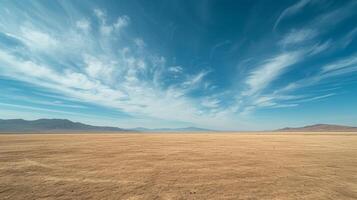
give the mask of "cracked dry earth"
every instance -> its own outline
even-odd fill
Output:
[[[221,133],[203,134],[186,134],[56,134],[0,135],[0,199],[147,199],[288,199],[357,199],[357,133],[301,134],[288,133],[274,134],[225,134]]]

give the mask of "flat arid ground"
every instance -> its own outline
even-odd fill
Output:
[[[333,133],[323,134],[319,133],[303,134],[299,133],[259,134],[225,134],[221,133],[201,134],[148,134],[62,134],[0,135],[0,199],[164,199],[303,199],[357,199],[357,133]]]

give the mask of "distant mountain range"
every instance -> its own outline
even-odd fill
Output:
[[[0,118],[0,132],[5,133],[33,133],[40,132],[38,133],[57,132],[207,132],[213,130],[204,129],[195,127],[191,127],[172,129],[168,128],[156,129],[139,128],[131,129],[124,129],[116,127],[96,126],[89,125],[77,122],[73,122],[69,120],[65,119],[42,119],[34,120],[30,121],[21,119],[15,119],[1,120]]]
[[[214,132],[215,130],[206,129],[194,127],[174,128],[169,128],[151,129],[140,127],[132,129],[124,129],[116,127],[98,126],[94,126],[72,121],[65,119],[42,119],[34,120],[30,121],[21,119],[15,119],[1,120],[0,118],[0,132],[5,133],[33,133],[72,132]],[[275,131],[282,132],[357,132],[357,127],[343,126],[339,125],[321,124],[312,125],[301,127],[295,127],[293,128],[289,127],[277,130]]]
[[[0,132],[118,132],[127,131],[127,130],[115,127],[95,126],[85,124],[77,122],[73,122],[69,120],[65,119],[41,119],[30,121],[25,120],[21,119],[10,119],[8,120],[0,120]]]
[[[289,127],[277,130],[277,131],[282,132],[357,132],[357,127],[344,126],[340,125],[322,124],[314,124],[316,125],[312,125],[301,127],[297,127],[293,128]]]

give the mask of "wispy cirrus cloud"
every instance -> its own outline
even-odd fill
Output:
[[[80,19],[82,20],[78,20],[76,23],[76,26],[80,29],[86,32],[88,32],[90,30],[91,26],[90,21],[89,21],[85,19]]]
[[[311,0],[301,0],[296,3],[285,9],[284,10],[279,16],[275,23],[273,27],[275,29],[284,18],[288,17],[297,13],[300,11],[311,2],[313,1]]]
[[[357,66],[357,54],[353,54],[353,55],[346,58],[344,58],[329,64],[324,66],[322,69],[321,73],[324,74],[332,73],[340,70],[350,69],[355,69]]]
[[[308,41],[314,39],[317,35],[316,31],[309,29],[301,29],[299,30],[292,30],[287,34],[286,34],[280,42],[281,45],[285,46],[290,45],[294,45],[303,43]]]
[[[307,94],[303,96],[298,96],[294,95],[287,99],[280,99],[280,97],[290,93],[294,93],[295,91],[302,90],[306,90],[309,88],[328,83],[330,81],[336,78],[341,77],[347,74],[352,74],[357,72],[357,64],[356,55],[353,55],[319,66],[319,70],[314,74],[310,76],[290,83],[274,91],[273,96],[270,100],[278,101],[282,100],[286,100],[294,104],[299,104],[327,98],[337,95],[337,93],[317,94],[313,93],[309,95]],[[331,87],[324,92],[329,92],[330,90],[334,90],[339,89],[335,87]],[[341,82],[341,84],[348,84],[348,82]]]
[[[277,53],[269,56],[270,58],[257,62],[248,73],[243,82],[245,86],[241,95],[236,96],[241,108],[237,112],[245,115],[253,113],[256,109],[265,108],[285,108],[294,107],[304,103],[320,99],[325,99],[336,95],[335,93],[331,94],[324,94],[314,93],[303,95],[295,94],[298,90],[318,85],[331,78],[345,75],[349,72],[355,72],[354,61],[355,55],[326,65],[315,66],[320,69],[310,75],[284,85],[274,85],[273,83],[279,80],[286,80],[287,75],[292,76],[288,72],[297,67],[302,68],[304,63],[319,55],[324,53],[329,50],[330,52],[337,49],[333,39],[321,39],[326,37],[331,29],[333,31],[333,24],[337,24],[353,16],[353,8],[357,5],[352,1],[345,4],[333,10],[317,15],[314,19],[302,26],[294,27],[289,30],[285,33],[282,33],[276,43],[282,53]],[[274,24],[274,30],[284,18],[292,18],[305,7],[318,2],[306,0],[302,0],[291,6],[285,9]],[[348,45],[352,40],[354,32],[352,29],[348,34],[336,42],[341,43],[345,40]]]
[[[142,117],[189,122],[203,125],[208,123],[213,125],[218,123],[213,116],[207,118],[204,114],[214,107],[214,102],[207,102],[204,107],[200,106],[200,98],[190,98],[189,93],[195,89],[204,89],[209,82],[204,78],[211,70],[202,70],[194,74],[186,74],[181,66],[171,67],[166,66],[166,59],[161,56],[153,54],[149,51],[143,39],[134,38],[129,41],[118,32],[125,32],[125,28],[129,26],[131,22],[130,18],[124,15],[118,17],[113,21],[109,20],[105,11],[100,9],[94,9],[93,14],[98,21],[98,26],[95,22],[87,21],[93,16],[79,15],[77,19],[64,18],[67,20],[73,20],[72,26],[62,26],[63,28],[55,31],[44,22],[38,21],[32,23],[32,16],[37,13],[28,13],[24,16],[12,16],[13,21],[1,22],[3,27],[10,23],[24,17],[24,23],[15,22],[19,24],[19,29],[15,28],[0,29],[0,31],[12,36],[31,51],[12,51],[0,48],[0,71],[2,75],[15,80],[23,81],[84,102],[117,109],[134,117],[142,118]],[[62,21],[51,21],[51,26],[61,27]],[[171,82],[170,77],[181,80],[177,82]],[[71,43],[71,48],[63,44]],[[119,44],[125,41],[125,45]]]
[[[74,2],[60,1],[52,1],[57,10],[51,10],[47,3],[32,2],[27,6],[17,3],[6,3],[6,7],[0,9],[0,79],[17,81],[31,88],[39,88],[46,94],[55,96],[48,102],[30,97],[29,104],[56,107],[60,110],[67,104],[57,103],[64,99],[77,102],[73,107],[70,102],[66,108],[81,108],[81,104],[86,105],[83,109],[93,106],[125,113],[129,118],[121,119],[127,126],[155,126],[164,120],[166,124],[186,124],[217,128],[240,128],[246,118],[253,119],[258,110],[279,109],[292,109],[305,103],[326,100],[340,94],[331,84],[346,84],[342,79],[346,77],[352,79],[357,71],[354,46],[356,31],[351,22],[342,28],[340,24],[356,16],[354,11],[357,4],[353,1],[338,3],[329,3],[305,16],[305,8],[314,9],[328,1],[308,0],[301,0],[283,10],[273,24],[274,19],[260,19],[276,31],[269,33],[246,29],[242,33],[237,32],[229,33],[216,29],[218,37],[209,30],[218,19],[203,25],[196,21],[193,29],[181,30],[186,24],[167,24],[163,21],[142,15],[134,16],[128,9],[126,13],[120,11],[111,13],[107,10],[92,3],[82,4],[80,10]],[[160,27],[166,24],[170,32],[166,35],[162,33],[168,29]],[[328,89],[322,91],[321,84]]]
[[[356,27],[349,32],[348,33],[345,37],[342,38],[340,42],[342,43],[342,47],[346,47],[352,43],[356,38],[357,34],[357,27]]]
[[[247,84],[248,88],[244,93],[244,95],[252,95],[257,93],[269,86],[269,84],[275,80],[278,76],[282,74],[286,68],[296,63],[301,55],[301,52],[287,52],[285,53],[279,54],[276,56],[272,58],[270,58],[264,61],[262,65],[258,67],[249,74],[245,82]]]

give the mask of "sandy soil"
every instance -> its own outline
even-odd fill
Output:
[[[24,135],[0,135],[0,199],[162,199],[322,199],[357,199],[357,134],[316,134],[220,134],[126,134]]]

